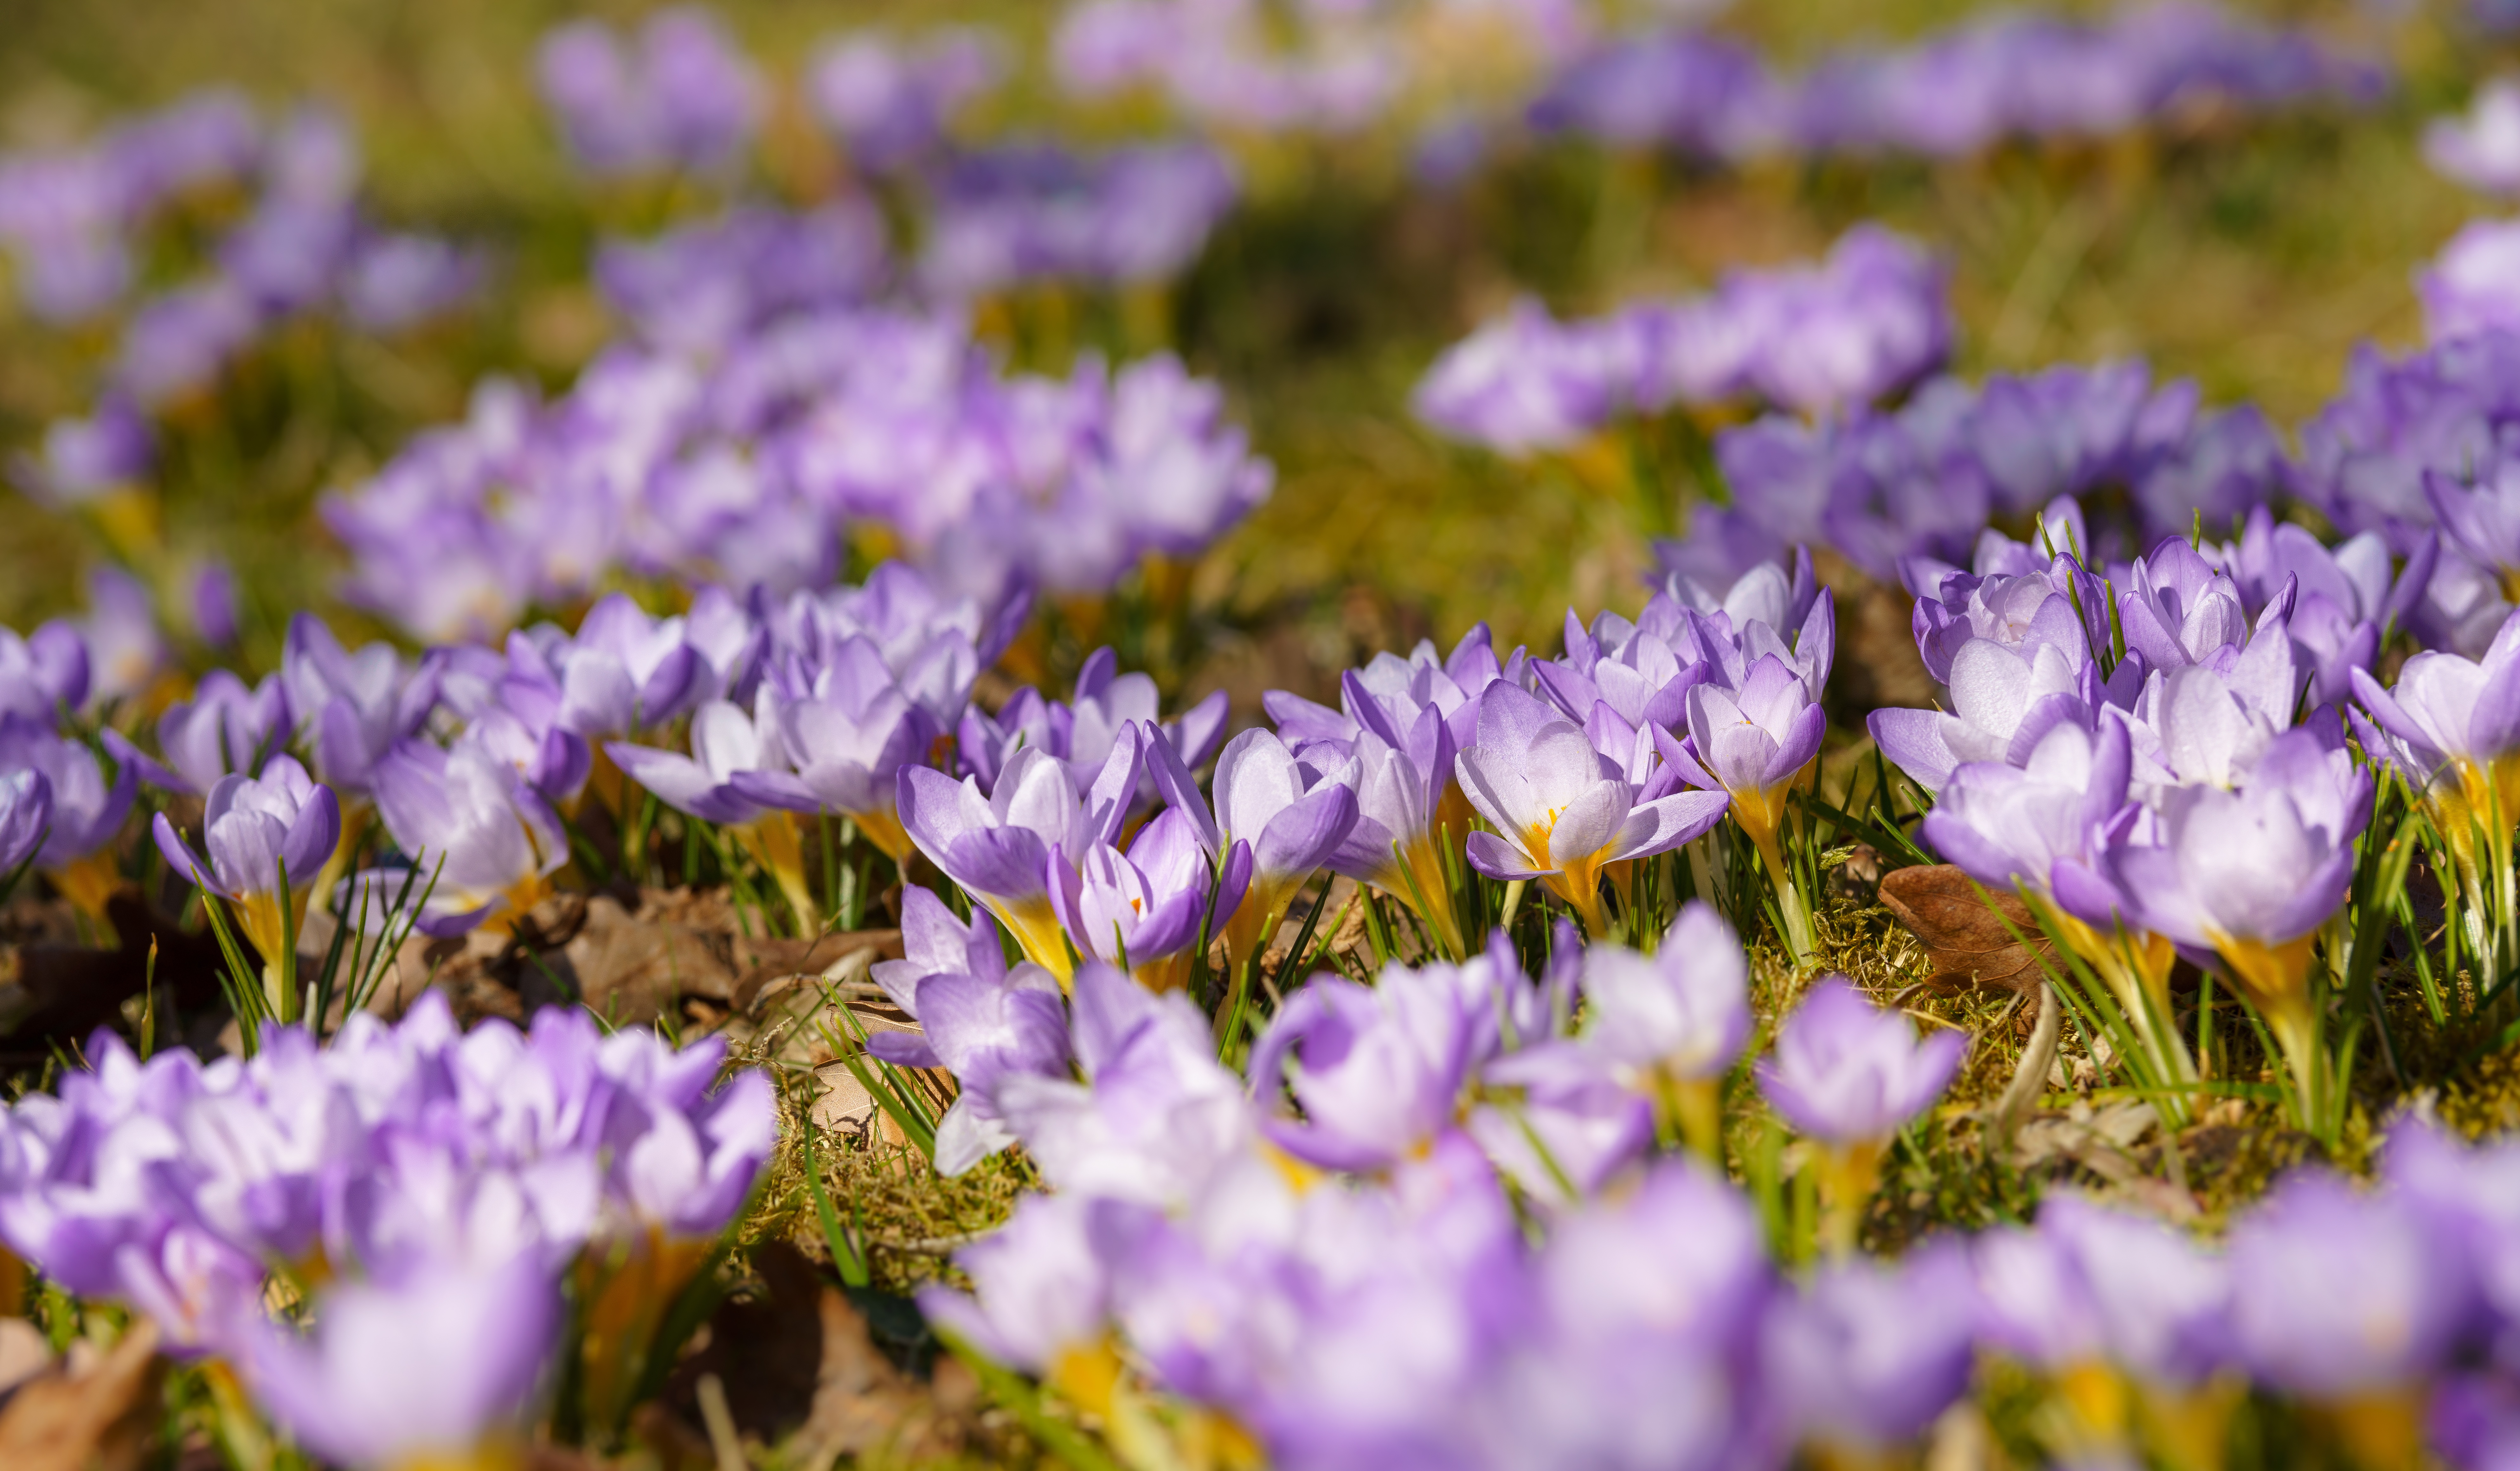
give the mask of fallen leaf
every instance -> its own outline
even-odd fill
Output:
[[[1998,988],[2032,996],[2046,977],[2042,957],[2053,964],[2054,947],[2041,934],[2035,914],[2019,898],[2007,892],[1984,890],[1954,865],[1901,868],[1881,876],[1879,900],[1924,946],[1934,968],[1925,985],[1942,995],[1977,988]]]
[[[108,1353],[43,1372],[21,1385],[0,1409],[0,1465],[15,1471],[130,1471],[141,1464],[163,1410],[158,1391],[164,1366],[157,1354],[158,1338],[154,1324],[142,1317]]]

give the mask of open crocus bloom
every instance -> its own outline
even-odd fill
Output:
[[[234,774],[221,778],[209,791],[202,824],[207,865],[186,845],[162,812],[152,826],[160,853],[177,872],[237,905],[248,936],[267,962],[274,962],[294,940],[317,877],[335,851],[340,832],[339,805],[331,788],[315,783],[298,762],[286,755],[275,757],[256,779]],[[285,884],[290,902],[285,912],[280,905]]]
[[[1940,1030],[1920,1043],[1906,1016],[1877,1008],[1840,975],[1822,980],[1780,1028],[1773,1056],[1758,1066],[1760,1089],[1790,1124],[1801,1132],[1841,1146],[1876,1145],[1934,1101],[1948,1085],[1968,1048],[1965,1035]]]
[[[1149,738],[1140,725],[1125,727],[1088,792],[1079,795],[1065,763],[1048,751],[1027,746],[1011,758],[991,793],[983,796],[974,778],[956,780],[927,767],[902,767],[897,780],[896,807],[906,832],[922,853],[999,917],[1030,958],[1065,982],[1073,970],[1070,953],[1050,894],[1049,871],[1053,853],[1081,855],[1116,837],[1135,793]]]
[[[2504,622],[2480,661],[2437,650],[2417,653],[2407,661],[2393,690],[2384,689],[2364,670],[2352,674],[2354,693],[2387,738],[2378,743],[2416,784],[2426,789],[2439,814],[2442,830],[2464,865],[2474,863],[2474,834],[2480,826],[2488,835],[2508,833],[2520,809],[2520,615]]]
[[[1679,791],[1657,796],[1624,779],[1577,727],[1519,687],[1498,683],[1481,697],[1477,744],[1456,758],[1462,788],[1474,807],[1497,830],[1469,834],[1466,855],[1473,866],[1496,879],[1537,879],[1579,912],[1592,935],[1605,936],[1609,923],[1600,907],[1599,884],[1609,864],[1667,852],[1703,833],[1721,821],[1729,800],[1721,791]]]

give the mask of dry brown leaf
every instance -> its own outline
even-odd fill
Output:
[[[157,1356],[158,1331],[146,1318],[138,1320],[112,1349],[75,1371],[67,1367],[48,1371],[21,1386],[0,1410],[0,1465],[12,1471],[129,1471],[141,1463],[159,1419],[162,1362]]]
[[[2024,996],[2034,995],[2046,975],[2041,958],[2054,964],[2053,946],[2041,936],[2035,915],[2021,900],[2009,893],[1982,889],[1955,865],[1902,868],[1882,875],[1879,900],[1924,946],[1934,971],[1925,984],[1942,995],[1982,987],[2005,989]]]

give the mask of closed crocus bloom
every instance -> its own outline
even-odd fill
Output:
[[[1926,789],[1939,792],[1957,767],[1970,763],[2023,764],[2030,750],[2060,722],[2075,721],[2089,725],[2098,690],[2088,657],[2082,653],[2077,640],[2007,645],[1992,639],[1970,638],[1952,654],[1949,666],[1951,712],[1891,708],[1873,711],[1867,724],[1885,755]]]
[[[429,1466],[496,1466],[511,1458],[522,1434],[521,1418],[540,1385],[557,1341],[562,1311],[556,1273],[536,1253],[478,1264],[456,1258],[413,1268],[389,1281],[338,1281],[317,1295],[313,1332],[304,1336],[256,1315],[232,1330],[231,1357],[261,1405],[301,1444],[330,1461],[364,1471]]]
[[[1250,1073],[1263,1097],[1275,1097],[1282,1069],[1293,1063],[1288,1089],[1305,1109],[1306,1124],[1275,1120],[1267,1126],[1271,1138],[1298,1157],[1328,1168],[1360,1172],[1389,1167],[1427,1147],[1453,1122],[1467,1070],[1471,1029],[1458,990],[1443,977],[1394,964],[1386,968],[1373,989],[1332,976],[1319,977],[1291,996],[1254,1046]]]
[[[1768,861],[1772,874],[1784,871],[1778,836],[1786,818],[1788,792],[1808,784],[1826,719],[1802,679],[1783,659],[1770,653],[1751,665],[1737,690],[1701,685],[1689,692],[1689,725],[1693,761],[1682,771],[1686,780],[1731,794],[1733,818]]]
[[[996,914],[1030,958],[1065,981],[1071,972],[1069,952],[1049,893],[1051,853],[1081,854],[1116,836],[1135,793],[1148,741],[1140,728],[1130,726],[1115,744],[1089,791],[1080,795],[1064,763],[1047,751],[1028,747],[1012,757],[992,792],[984,797],[973,778],[958,781],[926,767],[904,767],[897,778],[896,806],[907,834],[938,868]]]
[[[52,798],[49,780],[39,771],[22,770],[0,775],[0,898],[32,861],[45,838],[51,820]]]
[[[1881,1151],[1890,1137],[1932,1103],[1950,1083],[1968,1048],[1963,1034],[1939,1031],[1919,1043],[1904,1015],[1875,1008],[1844,976],[1824,976],[1783,1022],[1772,1055],[1756,1067],[1762,1092],[1791,1126],[1829,1146],[1821,1187],[1827,1218],[1822,1225],[1822,1240],[1840,1255],[1852,1250],[1863,1211],[1875,1183]]]
[[[1539,880],[1577,911],[1596,939],[1610,932],[1598,891],[1605,867],[1669,851],[1704,833],[1722,819],[1728,800],[1722,792],[1681,791],[1640,802],[1641,790],[1609,767],[1581,730],[1517,686],[1498,682],[1481,696],[1477,744],[1456,758],[1463,793],[1495,830],[1469,833],[1466,850],[1470,863],[1492,878]]]
[[[1222,927],[1229,962],[1238,970],[1268,944],[1299,889],[1333,856],[1358,821],[1357,792],[1298,759],[1279,736],[1262,729],[1238,735],[1219,755],[1213,780],[1214,807],[1201,797],[1187,766],[1163,742],[1152,743],[1148,755],[1156,785],[1173,807],[1187,815],[1203,850],[1216,862],[1228,859],[1236,845],[1248,844],[1250,877],[1242,905]]]
[[[455,935],[486,923],[502,928],[515,924],[548,890],[548,876],[568,860],[565,830],[546,801],[523,780],[513,765],[466,741],[447,749],[414,740],[400,743],[375,766],[375,799],[379,813],[395,843],[420,869],[428,897],[418,925],[430,934]],[[374,880],[389,900],[401,885],[399,875],[374,875]]]
[[[340,813],[335,793],[314,781],[293,757],[275,756],[256,779],[231,773],[210,788],[204,809],[202,841],[209,858],[206,865],[184,843],[164,814],[158,815],[152,827],[160,853],[175,871],[238,906],[247,935],[269,963],[294,944],[316,878],[334,852],[339,836]],[[285,886],[290,907],[281,908]]]
[[[1954,1242],[1930,1243],[1894,1265],[1859,1260],[1823,1263],[1806,1285],[1782,1295],[1763,1320],[1759,1359],[1789,1433],[1796,1442],[1823,1452],[1860,1455],[1889,1452],[1916,1439],[1966,1391],[1973,1364],[1974,1292],[1966,1256]]]
[[[1143,983],[1159,992],[1185,987],[1198,944],[1230,918],[1241,902],[1249,877],[1249,847],[1238,842],[1230,853],[1221,874],[1210,865],[1188,814],[1169,808],[1143,826],[1125,854],[1109,844],[1097,844],[1072,867],[1055,850],[1050,868],[1052,903],[1079,951],[1127,967]]]
[[[1331,780],[1355,793],[1358,820],[1327,862],[1333,870],[1372,885],[1411,906],[1432,928],[1449,955],[1461,958],[1466,949],[1435,827],[1447,792],[1452,788],[1456,753],[1448,724],[1432,705],[1421,708],[1403,744],[1392,743],[1374,729],[1359,729],[1350,745],[1350,760]],[[1444,838],[1457,842],[1464,835],[1446,832]]]

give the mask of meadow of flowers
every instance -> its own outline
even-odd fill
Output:
[[[944,1464],[1496,1468],[2520,1466],[2520,6],[2388,4],[1732,11],[1700,0],[1084,0],[1035,8],[224,15],[143,34],[104,16],[44,15],[0,73],[0,1465],[384,1471]]]

